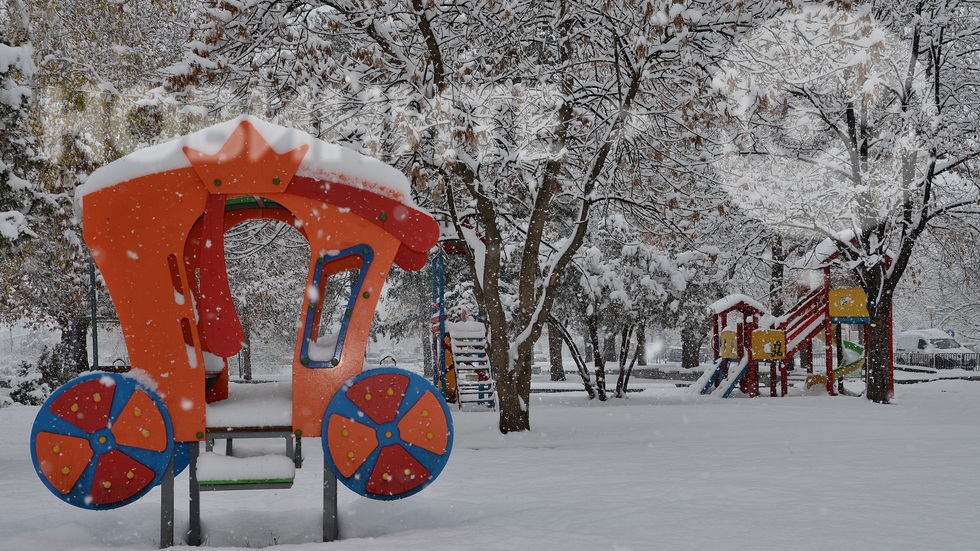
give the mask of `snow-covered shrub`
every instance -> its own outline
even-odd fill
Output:
[[[16,385],[10,393],[9,399],[13,402],[25,405],[41,405],[44,401],[51,393],[51,388],[43,382],[41,373],[33,365],[26,362],[22,362],[18,369],[14,380]]]
[[[9,397],[11,385],[11,375],[7,372],[0,369],[0,409],[12,405],[13,401]]]
[[[9,398],[12,402],[27,405],[41,405],[54,390],[72,378],[74,373],[68,360],[67,347],[59,343],[52,349],[44,348],[35,366],[27,362],[22,362],[18,368],[15,376],[11,382],[15,385],[10,393]]]

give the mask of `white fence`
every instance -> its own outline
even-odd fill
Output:
[[[896,352],[895,357],[896,364],[927,367],[937,369],[960,369],[976,371],[980,362],[980,353],[933,353],[911,352]]]

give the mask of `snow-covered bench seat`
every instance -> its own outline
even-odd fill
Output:
[[[294,438],[292,430],[292,408],[290,382],[233,383],[229,384],[229,399],[209,404],[206,411],[207,419],[206,453],[202,454],[198,463],[198,479],[202,489],[231,489],[235,487],[288,487],[292,483],[295,468],[301,467],[302,455],[299,438]],[[238,439],[259,439],[264,438],[285,439],[284,453],[251,457],[244,457],[233,449],[233,440]],[[223,455],[213,452],[215,439],[224,439],[226,443]]]

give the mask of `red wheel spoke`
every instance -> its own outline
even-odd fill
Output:
[[[97,465],[91,491],[91,502],[96,505],[101,505],[121,502],[137,494],[153,482],[155,475],[153,470],[118,450],[114,450],[100,456]]]
[[[428,481],[431,475],[429,471],[400,445],[391,445],[382,449],[367,484],[367,491],[373,494],[386,496],[403,494],[412,490]]]
[[[407,376],[395,373],[384,373],[367,377],[351,386],[346,393],[347,397],[376,424],[382,424],[391,422],[395,420],[400,406],[410,382]]]
[[[115,387],[114,383],[106,384],[100,379],[90,379],[69,388],[50,405],[51,412],[90,434],[107,427]]]

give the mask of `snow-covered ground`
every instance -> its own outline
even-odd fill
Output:
[[[531,432],[501,436],[494,412],[454,412],[456,438],[453,454],[441,477],[419,495],[395,502],[373,502],[340,488],[340,542],[316,543],[320,533],[322,453],[315,439],[306,443],[306,461],[290,490],[203,493],[205,545],[213,548],[279,545],[281,549],[394,550],[649,550],[974,550],[980,546],[980,382],[947,380],[899,386],[893,405],[872,405],[862,398],[815,396],[726,400],[691,396],[673,385],[633,381],[641,389],[625,400],[589,401],[582,392],[533,394]],[[0,550],[153,549],[159,544],[159,489],[134,504],[107,512],[89,512],[64,504],[45,489],[34,475],[29,452],[29,435],[36,407],[0,408]],[[178,530],[187,528],[187,473],[177,479]]]

